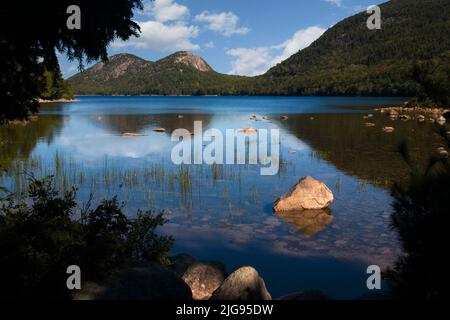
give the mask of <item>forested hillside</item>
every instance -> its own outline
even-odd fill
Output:
[[[381,6],[382,30],[369,30],[366,26],[368,15],[364,12],[339,22],[309,47],[301,51],[267,72],[262,79],[265,83],[264,90],[277,94],[299,94],[314,95],[321,94],[330,95],[334,94],[397,95],[415,95],[420,88],[413,75],[414,65],[435,58],[450,49],[450,0],[392,0]]]
[[[156,62],[147,61],[130,54],[121,54],[110,57],[107,63],[100,62],[83,72],[68,79],[77,94],[136,95],[196,95],[234,93],[236,89],[236,82],[243,78],[216,73],[204,60],[188,52],[178,52]]]
[[[368,14],[363,12],[348,18],[336,24],[309,47],[295,54],[261,76],[249,78],[226,75],[215,72],[204,60],[188,52],[179,52],[156,62],[150,62],[129,54],[122,54],[111,57],[108,63],[100,63],[68,80],[77,94],[113,94],[198,95],[212,94],[223,95],[365,95],[408,96],[425,95],[432,83],[448,79],[448,68],[442,65],[439,69],[430,67],[448,61],[445,57],[450,49],[450,0],[393,0],[381,5],[382,30],[368,30],[367,25]],[[450,96],[447,90],[444,95]]]

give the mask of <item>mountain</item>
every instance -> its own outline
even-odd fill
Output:
[[[128,54],[117,55],[110,58],[108,63],[99,63],[87,70],[68,79],[77,94],[142,94],[193,95],[198,94],[247,95],[382,95],[413,96],[422,91],[421,82],[417,79],[416,66],[431,65],[448,60],[447,56],[450,51],[450,0],[392,0],[381,5],[382,30],[370,30],[366,27],[369,16],[366,12],[359,13],[340,22],[329,29],[309,47],[297,53],[271,69],[264,75],[256,77],[240,77],[221,74],[216,72],[202,59],[188,52],[179,52],[155,62],[150,62]],[[432,82],[443,77],[433,77],[433,70],[429,69],[426,76]],[[439,72],[447,72],[445,68]]]
[[[203,59],[189,52],[182,51],[171,55],[155,62],[147,61],[131,54],[120,54],[110,57],[107,62],[99,62],[92,67],[68,79],[77,94],[101,94],[112,95],[116,94],[133,95],[147,94],[164,95],[192,95],[215,94],[219,92],[226,92],[227,88],[232,88],[242,77],[226,75],[215,72]]]
[[[326,32],[309,47],[292,56],[266,73],[262,79],[265,83],[266,92],[278,94],[323,95],[343,94],[354,95],[358,94],[375,95],[414,95],[418,90],[418,85],[413,76],[414,67],[417,62],[432,59],[450,50],[450,0],[392,0],[380,5],[382,26],[382,30],[369,30],[366,25],[369,15],[364,12],[348,18],[338,23]]]

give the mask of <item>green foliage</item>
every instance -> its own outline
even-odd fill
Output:
[[[447,52],[435,58],[429,60],[417,62],[414,68],[414,78],[421,86],[418,97],[417,97],[409,104],[429,107],[438,106],[450,106],[450,51]]]
[[[446,0],[393,0],[380,5],[382,16],[382,30],[368,30],[366,23],[368,15],[364,12],[348,18],[338,23],[327,31],[324,35],[311,45],[270,70],[261,80],[263,88],[275,94],[326,95],[394,95],[413,96],[420,90],[420,86],[413,77],[414,64],[418,60],[424,61],[433,59],[450,48],[450,2]]]
[[[57,1],[43,0],[24,3],[17,1],[3,1],[0,10],[0,50],[2,58],[0,62],[0,98],[2,102],[0,110],[0,122],[18,118],[26,118],[28,114],[37,112],[39,106],[37,100],[41,93],[42,76],[45,68],[52,72],[57,71],[58,64],[55,50],[66,53],[71,60],[78,60],[81,66],[84,60],[91,61],[107,58],[107,45],[117,39],[127,40],[130,36],[138,35],[139,27],[132,19],[134,9],[142,7],[141,0],[117,0],[112,2],[108,0],[63,0]],[[78,5],[82,10],[81,30],[69,30],[66,25],[67,17],[66,10],[71,5]],[[17,23],[23,20],[27,23]]]
[[[74,98],[73,90],[68,82],[63,79],[59,67],[57,67],[55,71],[49,71],[45,68],[42,78],[42,83],[43,87],[41,92],[40,97],[45,100],[49,100],[64,99],[69,100]]]
[[[447,272],[446,258],[448,250],[447,245],[448,238],[447,233],[450,227],[449,205],[450,193],[450,163],[447,157],[436,156],[431,159],[427,168],[423,171],[419,170],[417,165],[411,160],[407,148],[403,144],[402,153],[411,170],[410,182],[405,186],[396,185],[393,190],[395,201],[393,205],[395,211],[392,217],[392,226],[398,233],[405,255],[401,256],[392,268],[384,274],[391,285],[395,297],[405,299],[441,299],[448,296],[447,292],[449,283]],[[450,147],[450,137],[445,133],[445,129],[440,129],[442,135],[446,140],[447,147]]]
[[[154,230],[165,223],[162,213],[156,215],[151,212],[139,212],[137,218],[131,220],[125,216],[116,198],[105,200],[95,209],[90,209],[90,201],[82,210],[77,210],[76,190],[73,189],[61,195],[55,190],[52,179],[36,180],[31,178],[27,201],[16,202],[14,194],[9,194],[2,190],[0,213],[0,271],[3,276],[1,298],[70,298],[66,287],[67,267],[74,264],[81,267],[83,281],[98,281],[110,276],[112,272],[122,264],[132,259],[148,259],[165,263],[167,259],[166,255],[170,249],[173,241],[171,237],[157,235]]]

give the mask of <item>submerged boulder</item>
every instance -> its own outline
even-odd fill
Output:
[[[224,264],[217,262],[196,262],[189,267],[183,274],[182,278],[191,289],[193,298],[195,300],[208,300],[211,296],[221,285],[228,275]]]
[[[275,212],[280,212],[300,210],[317,210],[324,209],[330,206],[334,199],[332,191],[323,183],[309,176],[299,179],[299,181],[295,186],[291,188],[289,192],[277,200],[274,204],[273,208]]]
[[[228,276],[219,288],[212,294],[211,300],[272,300],[270,293],[267,290],[263,279],[260,277],[258,272],[253,267],[246,266],[238,269]]]

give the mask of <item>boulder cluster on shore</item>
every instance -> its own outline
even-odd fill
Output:
[[[226,267],[223,263],[216,261],[199,261],[195,258],[186,254],[180,254],[171,258],[172,264],[166,267],[158,264],[146,261],[135,261],[126,266],[108,282],[103,284],[92,283],[85,283],[80,291],[72,297],[76,300],[181,300],[185,301],[194,300],[239,300],[243,301],[248,300],[259,301],[272,300],[272,296],[267,289],[264,281],[259,274],[257,270],[250,266],[239,267],[230,274],[227,273]],[[288,294],[279,298],[281,300],[322,300],[329,298],[325,295],[317,291],[304,291]]]
[[[401,120],[403,121],[416,120],[419,122],[425,122],[428,116],[428,120],[433,123],[437,123],[441,125],[445,124],[448,118],[450,118],[450,109],[438,108],[431,108],[409,107],[386,107],[382,108],[377,108],[374,110],[389,116],[391,120]],[[365,119],[368,117],[364,117]]]
[[[388,116],[393,121],[399,120],[406,121],[414,120],[419,123],[423,123],[427,121],[431,123],[435,123],[441,126],[445,126],[450,117],[450,109],[440,108],[430,108],[410,107],[407,106],[403,107],[390,107],[376,108],[375,111],[377,111]],[[440,147],[436,149],[436,154],[440,157],[445,158],[449,158],[450,152],[444,147]],[[392,126],[382,127],[383,133],[393,133],[396,129]],[[376,124],[372,122],[366,122],[365,126],[369,128],[376,127]],[[367,115],[362,118],[365,119],[373,118],[373,115]],[[447,132],[447,136],[450,136],[450,132]]]

